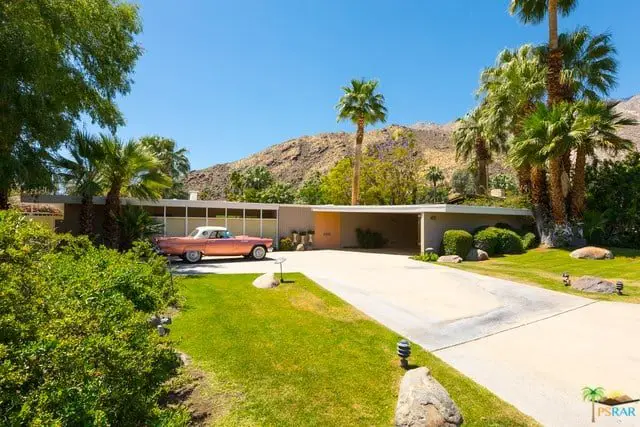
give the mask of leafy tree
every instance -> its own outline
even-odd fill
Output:
[[[279,182],[275,182],[265,189],[259,193],[259,201],[263,203],[269,203],[288,204],[293,203],[295,198],[295,194],[293,189],[290,184]]]
[[[120,250],[124,251],[132,248],[135,241],[143,240],[149,240],[154,236],[162,233],[163,225],[156,222],[145,209],[137,205],[124,205],[117,220],[120,231]]]
[[[592,423],[595,423],[595,402],[599,401],[600,399],[604,398],[604,389],[601,387],[589,388],[591,387],[584,387],[582,390],[583,400],[589,400],[592,404]]]
[[[616,153],[623,150],[631,150],[634,146],[632,141],[618,136],[617,132],[621,126],[629,126],[638,124],[636,120],[624,117],[621,113],[615,112],[615,104],[610,104],[600,101],[582,101],[576,107],[576,112],[571,132],[572,146],[575,150],[576,156],[572,185],[571,211],[573,218],[581,220],[584,214],[586,193],[585,184],[585,168],[587,155],[594,156],[597,148],[608,150]]]
[[[186,148],[177,149],[176,143],[173,139],[156,136],[147,136],[140,138],[141,144],[149,150],[159,161],[161,165],[161,171],[166,175],[172,178],[172,186],[163,191],[163,198],[186,198],[187,194],[185,190],[182,182],[190,170],[190,163],[187,156],[188,152]]]
[[[378,82],[374,80],[369,81],[353,79],[350,86],[346,86],[342,88],[344,93],[336,106],[338,113],[338,121],[349,120],[357,126],[353,166],[351,205],[359,205],[360,189],[360,164],[362,156],[362,145],[364,137],[365,126],[386,121],[386,111],[384,96],[376,92]]]
[[[101,193],[102,189],[99,173],[99,167],[104,158],[104,154],[99,139],[92,135],[77,131],[67,146],[69,157],[58,155],[55,162],[58,177],[66,187],[69,193],[81,196],[80,227],[80,234],[91,235],[93,232],[94,214],[93,197]]]
[[[308,178],[304,181],[298,193],[298,200],[303,204],[316,205],[325,204],[324,196],[322,190],[322,177],[319,172],[315,172]]]
[[[518,187],[517,187],[513,177],[511,175],[503,174],[497,174],[492,176],[489,180],[489,184],[490,188],[501,189],[512,193],[518,191]]]
[[[329,204],[342,205],[349,204],[351,195],[351,189],[353,169],[351,158],[344,158],[337,163],[322,179],[321,189],[325,202]]]
[[[475,185],[474,178],[468,170],[460,169],[453,172],[450,182],[452,190],[457,193],[464,195],[472,195],[476,193],[476,189]]]
[[[124,195],[144,200],[154,200],[160,198],[163,191],[171,186],[171,178],[161,171],[162,164],[141,142],[134,140],[124,142],[115,137],[103,136],[101,138],[101,145],[104,152],[104,159],[100,168],[101,178],[104,186],[108,189],[106,198],[104,227],[105,237],[105,243],[112,248],[118,248],[120,241],[120,229],[117,219],[120,215],[121,207],[120,198]]]
[[[130,88],[130,76],[141,49],[133,37],[141,31],[137,6],[122,1],[112,0],[89,2],[82,0],[32,0],[28,1],[4,1],[0,3],[0,55],[3,63],[0,72],[0,209],[7,209],[9,191],[16,188],[26,190],[52,186],[49,152],[71,137],[79,119],[85,114],[100,125],[113,128],[123,123],[123,119],[114,102],[117,95],[127,93]]]

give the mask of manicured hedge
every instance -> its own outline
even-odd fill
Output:
[[[176,353],[148,322],[149,315],[162,311],[178,297],[166,267],[166,260],[154,254],[149,245],[136,245],[132,251],[125,253],[94,247],[88,239],[55,234],[38,224],[26,219],[17,211],[0,211],[0,425],[161,425],[176,419],[177,413],[158,407],[162,384],[173,375],[180,362]]]
[[[443,247],[445,255],[457,255],[463,258],[466,257],[473,244],[473,236],[468,232],[464,230],[447,230],[443,236]]]
[[[522,238],[523,246],[525,250],[533,249],[533,248],[537,247],[537,243],[538,244],[536,235],[534,233],[528,232]]]
[[[497,254],[512,254],[523,253],[524,251],[523,241],[518,234],[510,230],[494,227],[490,227],[476,233],[473,239],[473,246],[485,251],[491,256]]]

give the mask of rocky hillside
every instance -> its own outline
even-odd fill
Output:
[[[338,132],[299,137],[269,147],[264,150],[238,161],[214,165],[204,169],[192,171],[186,179],[186,185],[189,190],[208,190],[214,199],[223,199],[230,171],[260,165],[266,166],[277,179],[298,186],[307,177],[317,171],[324,173],[334,166],[338,161],[353,152],[354,133]],[[415,135],[417,148],[425,160],[425,165],[436,165],[442,168],[448,177],[457,168],[463,166],[455,162],[455,151],[451,139],[451,134],[455,128],[455,123],[437,124],[420,122],[410,126],[392,125],[382,129],[366,132],[364,146],[390,138],[394,130],[400,128],[411,129]],[[619,103],[618,109],[628,115],[640,120],[640,94]],[[624,129],[621,133],[635,142],[640,149],[640,126],[630,129]],[[490,174],[504,172],[510,169],[498,158],[491,166]]]

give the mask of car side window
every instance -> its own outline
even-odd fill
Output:
[[[202,231],[202,237],[205,238],[209,237],[209,232],[205,230],[206,231]]]

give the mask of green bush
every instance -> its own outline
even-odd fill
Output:
[[[286,237],[285,238],[281,238],[279,242],[279,250],[282,251],[290,251],[294,249],[294,245],[292,240],[290,238]]]
[[[473,243],[474,247],[484,250],[491,256],[497,254],[515,254],[524,252],[523,242],[519,235],[513,231],[495,227],[490,227],[476,233],[473,239]]]
[[[422,254],[411,256],[410,259],[426,262],[433,262],[437,261],[438,257],[438,254],[434,253],[424,253],[426,254]]]
[[[384,238],[381,233],[373,231],[369,229],[363,230],[357,227],[356,231],[356,235],[359,247],[368,249],[379,248],[383,247],[387,243],[387,239]]]
[[[527,250],[535,248],[538,244],[536,235],[534,233],[528,232],[522,237],[522,241],[524,249]]]
[[[468,232],[464,230],[446,230],[443,236],[443,246],[445,255],[457,255],[463,258],[465,258],[472,246],[473,242],[473,236]]]
[[[178,297],[168,272],[165,259],[154,254],[148,244],[137,244],[127,253],[92,246],[88,239],[56,234],[14,211],[0,212],[0,383],[0,420],[7,425],[153,425],[171,417],[169,410],[161,409],[157,403],[162,384],[174,374],[179,362],[177,355],[149,324],[148,319],[152,313],[161,312]]]

